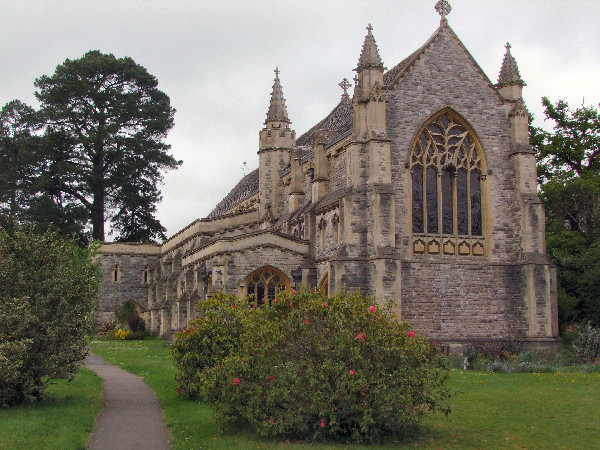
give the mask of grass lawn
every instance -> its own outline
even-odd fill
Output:
[[[102,406],[102,380],[92,371],[82,368],[73,381],[59,380],[54,384],[48,387],[45,400],[36,404],[23,405],[7,409],[0,409],[0,449],[85,449],[86,445],[94,426],[94,421]]]
[[[600,373],[584,373],[580,372],[527,374],[498,374],[453,370],[449,384],[458,392],[451,402],[452,412],[448,418],[440,415],[426,419],[421,434],[403,443],[408,447],[433,448],[586,448],[600,448],[600,432],[598,408],[600,404]],[[215,424],[210,407],[203,403],[180,399],[174,392],[175,370],[163,339],[149,339],[144,341],[93,341],[90,346],[94,352],[124,369],[142,376],[159,397],[168,426],[173,436],[172,443],[175,449],[288,448],[307,447],[301,443],[265,441],[246,430],[221,435]],[[310,445],[321,448],[362,448],[358,446],[339,445]],[[397,448],[399,444],[391,442],[389,446],[381,446],[377,448]]]

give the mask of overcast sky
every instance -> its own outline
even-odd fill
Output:
[[[52,75],[56,66],[67,58],[76,59],[92,48],[120,57],[130,56],[159,79],[159,88],[169,95],[176,110],[175,125],[168,138],[174,156],[185,162],[177,171],[166,174],[162,190],[164,198],[157,213],[170,236],[198,217],[205,217],[242,176],[245,160],[249,171],[258,167],[258,132],[263,126],[274,76],[273,69],[278,66],[292,128],[300,135],[330,112],[339,100],[342,90],[336,85],[345,77],[352,81],[368,22],[372,24],[382,59],[389,69],[422,45],[438,27],[440,18],[433,8],[437,0],[261,0],[168,0],[56,0],[50,1],[0,0],[0,105],[16,98],[36,106],[33,81],[42,74]],[[492,82],[496,83],[507,40],[527,86],[524,91],[525,102],[539,125],[543,125],[540,97],[564,98],[574,106],[600,103],[600,0],[451,0],[449,23]]]

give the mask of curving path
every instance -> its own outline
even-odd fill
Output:
[[[84,365],[98,374],[104,380],[103,387],[103,395],[104,407],[96,420],[95,428],[88,445],[88,449],[106,449],[125,450],[134,449],[165,450],[170,448],[168,431],[164,423],[158,400],[152,390],[145,384],[141,378],[110,364],[100,357],[90,353],[84,361]]]

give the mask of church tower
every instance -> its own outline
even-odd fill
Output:
[[[295,143],[295,132],[289,128],[291,123],[288,116],[279,76],[279,71],[276,67],[271,97],[264,128],[259,133],[259,217],[268,227],[268,223],[278,218],[283,207],[283,187],[279,184],[280,178],[280,171],[289,164],[291,151]]]
[[[529,123],[529,114],[522,97],[522,89],[526,85],[520,76],[516,61],[510,51],[511,47],[508,42],[496,87],[504,100],[510,125],[511,142],[513,147],[511,152],[516,174],[516,185],[519,196],[522,235],[521,246],[525,261],[525,298],[527,309],[529,327],[528,336],[534,338],[557,334],[557,300],[556,270],[550,263],[546,254],[545,233],[545,214],[537,192],[537,177],[535,153],[530,147],[528,127]]]

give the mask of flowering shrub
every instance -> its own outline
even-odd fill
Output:
[[[202,396],[200,391],[201,385],[200,381],[203,374],[239,346],[241,330],[241,323],[239,319],[247,303],[233,295],[219,294],[206,301],[199,303],[200,318],[191,321],[189,327],[178,332],[172,352],[177,370],[176,381],[176,392],[188,398],[196,398]]]
[[[178,335],[175,354],[180,376],[192,376],[196,363],[194,383],[199,387],[196,391],[212,402],[218,422],[223,426],[248,423],[263,435],[309,439],[350,439],[360,442],[377,441],[390,434],[398,435],[411,429],[428,413],[437,410],[449,411],[446,402],[450,394],[444,383],[448,374],[438,350],[413,332],[407,323],[399,323],[390,309],[381,307],[358,295],[339,295],[326,301],[317,292],[282,292],[273,306],[256,309],[237,308],[241,313],[233,315],[224,303],[197,325],[213,335],[184,331]],[[227,328],[233,330],[233,337],[223,346],[223,337],[232,335],[223,332]],[[184,395],[189,395],[182,382],[179,387]],[[190,345],[190,336],[194,336],[194,344]],[[215,336],[218,342],[209,343]]]

